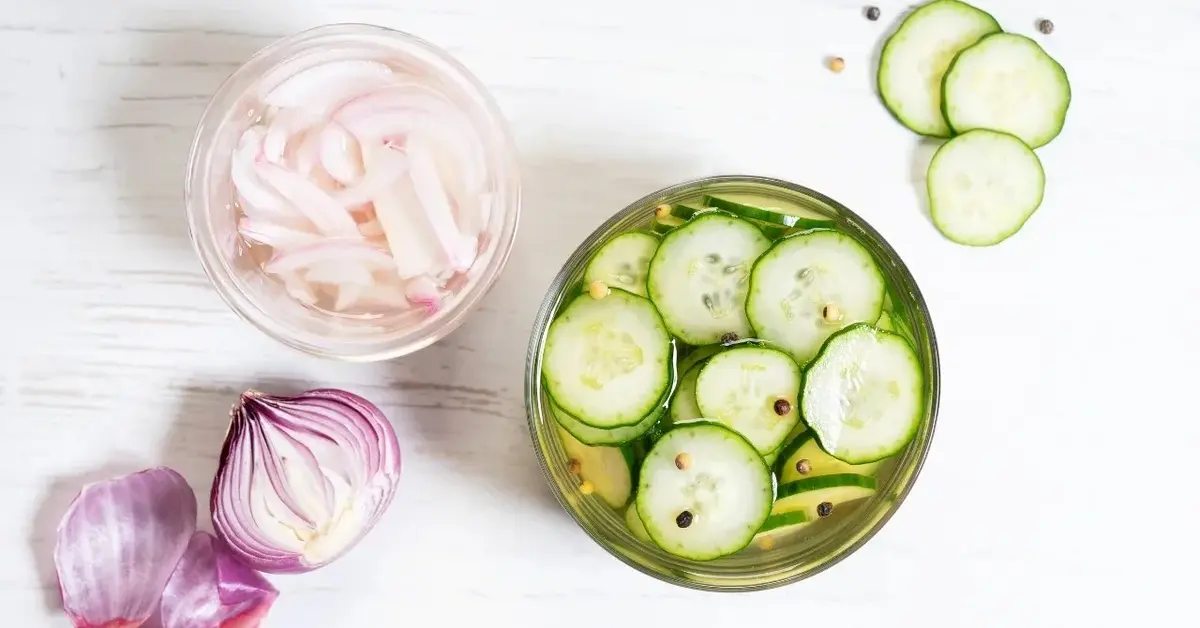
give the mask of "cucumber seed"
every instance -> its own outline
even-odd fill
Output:
[[[676,518],[676,523],[679,528],[687,528],[693,523],[693,514],[685,510],[680,513]]]
[[[591,297],[595,299],[602,299],[610,293],[610,288],[603,282],[598,280],[591,283],[588,290]]]
[[[833,304],[827,304],[822,310],[822,318],[827,322],[836,322],[842,318],[842,314],[839,308]]]
[[[818,505],[817,509],[817,513],[819,517],[827,517],[832,514],[834,506],[831,502],[823,502]]]
[[[574,475],[578,475],[581,471],[581,464],[579,460],[571,458],[568,464],[568,470],[570,474]]]
[[[795,468],[798,473],[802,475],[807,475],[811,470],[811,462],[807,459],[801,459],[795,464]]]
[[[585,495],[589,495],[594,492],[595,488],[592,482],[585,480],[580,484],[579,488],[581,493]]]
[[[789,401],[785,399],[777,399],[773,405],[774,412],[778,415],[781,416],[787,415],[792,409]]]
[[[691,466],[692,460],[691,456],[685,452],[677,455],[674,462],[678,470],[686,470]]]

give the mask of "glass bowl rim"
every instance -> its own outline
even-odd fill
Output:
[[[513,251],[520,222],[522,199],[522,178],[518,152],[511,126],[496,100],[478,77],[446,49],[411,33],[385,26],[362,22],[336,22],[317,25],[275,39],[260,47],[225,77],[206,103],[192,134],[184,176],[184,203],[189,239],[206,277],[230,311],[255,329],[283,345],[309,355],[346,362],[377,362],[409,355],[434,344],[461,326],[499,279]],[[238,283],[228,262],[217,252],[219,246],[206,217],[208,189],[195,189],[208,183],[212,147],[219,129],[227,122],[232,107],[243,94],[246,84],[290,60],[295,49],[318,39],[356,36],[385,38],[399,48],[427,55],[441,65],[437,74],[456,79],[485,118],[488,132],[495,135],[494,159],[504,161],[502,192],[503,215],[491,244],[493,248],[479,276],[434,321],[383,338],[352,342],[307,340],[293,336],[263,306]]]
[[[770,590],[811,578],[835,566],[859,550],[882,530],[900,508],[919,479],[934,439],[939,411],[941,381],[940,358],[934,326],[927,303],[911,272],[890,243],[863,218],[838,201],[803,185],[772,177],[742,174],[723,174],[694,178],[656,190],[632,202],[605,220],[583,239],[562,265],[547,289],[534,320],[526,357],[524,396],[527,423],[536,457],[544,479],[559,504],[592,541],[623,563],[654,579],[684,588],[709,592],[749,592]],[[620,539],[609,539],[584,521],[553,477],[546,451],[540,446],[538,422],[541,412],[535,403],[540,375],[536,370],[545,333],[551,321],[555,303],[568,287],[569,280],[592,253],[598,241],[624,220],[684,191],[699,191],[717,184],[746,184],[780,188],[830,206],[846,216],[876,244],[906,281],[911,291],[910,297],[928,345],[929,394],[926,400],[928,415],[928,434],[912,461],[910,474],[886,507],[865,530],[857,525],[851,534],[854,538],[814,568],[788,576],[750,584],[719,585],[694,579],[664,574],[649,568],[617,550],[625,545]]]

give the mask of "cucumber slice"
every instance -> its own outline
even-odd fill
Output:
[[[624,233],[614,238],[600,248],[593,257],[586,269],[584,280],[587,285],[594,281],[600,281],[611,287],[619,288],[641,296],[646,296],[646,273],[651,259],[659,243],[659,237],[650,233],[634,231]]]
[[[859,324],[847,328],[830,338],[806,372],[801,401],[803,414],[823,450],[846,463],[859,464],[877,461],[895,454],[905,447],[915,435],[924,411],[924,377],[920,362],[911,346],[898,334],[881,331],[871,325]]]
[[[956,243],[972,246],[989,246],[1002,242],[1020,230],[1041,204],[1045,186],[1045,175],[1039,158],[1027,145],[1013,135],[977,128],[955,137],[941,146],[934,155],[927,172],[927,183],[932,221],[944,236]]]
[[[780,483],[788,483],[812,477],[845,473],[861,475],[873,475],[883,461],[879,461],[858,465],[851,465],[835,458],[823,451],[811,432],[802,435],[785,446],[786,455],[781,455],[775,468]]]
[[[781,539],[805,528],[813,521],[808,512],[801,510],[800,511],[777,513],[773,512],[768,517],[754,538],[754,544],[764,551],[772,549],[779,543]]]
[[[678,372],[685,373],[694,365],[704,361],[720,352],[724,350],[725,346],[721,344],[711,344],[695,348],[689,353],[679,360],[678,368]]]
[[[641,421],[633,426],[603,429],[590,426],[580,421],[558,406],[551,398],[549,402],[552,413],[560,426],[582,443],[593,446],[602,445],[617,445],[629,443],[642,437],[661,419],[664,412],[662,408],[656,408]]]
[[[665,234],[684,224],[687,220],[673,216],[656,217],[650,229],[655,233],[661,235]]]
[[[702,368],[705,362],[701,362],[690,367],[680,380],[679,385],[670,405],[669,414],[669,419],[672,425],[676,425],[704,418],[696,401],[696,383]]]
[[[881,313],[879,318],[875,323],[876,327],[884,331],[894,331],[895,329],[891,315],[886,310]]]
[[[889,37],[882,49],[877,79],[879,93],[885,106],[901,124],[918,134],[935,137],[950,137],[953,131],[942,114],[942,80],[955,55],[986,35],[1001,32],[1001,27],[992,16],[970,5],[954,0],[937,0],[920,7],[907,16],[893,35]]]
[[[748,276],[754,260],[770,246],[770,242],[760,230],[749,222],[725,213],[712,211],[698,215],[665,235],[650,265],[648,287],[650,298],[661,314],[667,329],[684,343],[697,346],[714,343],[730,331],[741,337],[748,336],[751,330],[744,309]]]
[[[985,37],[959,53],[946,72],[943,85],[943,103],[945,119],[956,134],[976,129],[988,129],[1012,134],[1033,149],[1044,146],[1062,131],[1071,99],[1071,88],[1064,68],[1036,42],[1025,36],[1008,33],[996,33]]]
[[[815,355],[827,338],[838,330],[858,322],[875,322],[881,314],[885,290],[884,279],[871,254],[850,236],[829,230],[818,230],[799,233],[779,241],[756,262],[752,271],[746,309],[749,320],[759,336],[788,351],[798,363],[805,364]]]
[[[874,477],[854,474],[835,474],[808,478],[781,484],[778,489],[778,495],[772,513],[804,512],[811,521],[831,514],[828,508],[822,508],[820,504],[829,504],[835,509],[840,505],[872,495],[876,489],[876,481]]]
[[[666,552],[693,560],[710,560],[737,552],[749,544],[771,511],[773,493],[772,476],[753,446],[734,431],[715,423],[701,422],[677,427],[666,433],[654,446],[643,463],[636,498],[638,513],[652,541]]]
[[[628,528],[635,538],[645,543],[654,544],[639,516],[635,499],[627,508],[625,514],[625,522]]]
[[[748,195],[744,196],[731,194],[718,196],[707,195],[703,198],[708,206],[724,210],[746,219],[790,228],[797,227],[802,228],[825,227],[832,226],[833,218],[794,203],[771,198]]]
[[[544,349],[543,372],[548,390],[555,403],[578,421],[590,426],[604,429],[637,425],[660,403],[672,382],[671,369],[674,357],[671,339],[658,313],[648,299],[614,288],[607,296],[597,299],[585,294],[576,297],[550,325]]]
[[[786,436],[781,446],[769,454],[764,455],[764,460],[768,466],[774,469],[780,457],[794,450],[793,444],[798,442],[802,436],[809,436],[807,425],[801,419]]]
[[[567,456],[579,463],[579,477],[581,482],[588,482],[592,485],[594,493],[615,509],[623,508],[630,500],[632,494],[634,461],[632,454],[627,448],[613,447],[591,447],[580,442],[564,429],[560,428],[559,432]]]
[[[786,353],[775,349],[748,345],[732,348],[709,359],[701,368],[696,386],[696,401],[702,416],[737,431],[749,441],[761,455],[769,454],[781,445],[789,432],[800,422],[799,405],[796,398],[801,386],[801,369]]]

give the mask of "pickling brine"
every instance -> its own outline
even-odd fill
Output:
[[[352,317],[371,317],[407,312],[419,317],[435,314],[467,281],[467,274],[488,245],[488,226],[493,203],[485,139],[472,117],[440,77],[407,60],[326,55],[325,59],[306,59],[284,64],[267,73],[251,93],[251,113],[231,158],[229,175],[237,218],[238,252],[260,266],[267,277],[282,284],[293,299],[329,314]]]

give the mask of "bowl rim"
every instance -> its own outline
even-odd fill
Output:
[[[194,128],[184,172],[184,203],[189,239],[204,274],[223,302],[236,316],[271,339],[304,354],[346,362],[373,362],[393,359],[414,353],[439,341],[460,327],[497,283],[511,257],[519,229],[523,191],[519,153],[510,123],[496,100],[481,79],[446,49],[409,32],[376,24],[349,21],[320,24],[275,39],[260,47],[226,76],[210,96]],[[438,72],[459,82],[486,118],[488,134],[495,134],[497,159],[504,161],[502,215],[479,276],[434,320],[390,335],[386,338],[348,342],[330,341],[312,334],[294,335],[236,281],[229,263],[223,259],[206,215],[211,152],[218,130],[229,121],[233,107],[253,82],[290,60],[298,49],[322,38],[356,37],[386,39],[399,50],[408,47],[409,53],[426,55],[444,66]]]
[[[933,445],[939,411],[941,380],[940,358],[934,326],[928,305],[911,272],[896,250],[870,223],[841,203],[811,188],[785,180],[766,176],[739,174],[721,174],[690,179],[649,193],[627,205],[597,226],[575,249],[552,280],[535,317],[527,350],[524,389],[527,423],[536,457],[544,479],[559,504],[592,541],[623,563],[656,580],[689,589],[711,592],[750,592],[771,590],[811,578],[835,566],[859,550],[877,535],[900,509],[918,480]],[[812,198],[833,208],[845,215],[879,247],[900,274],[906,278],[911,288],[910,298],[920,319],[928,346],[929,393],[926,403],[928,414],[928,433],[923,446],[916,450],[907,481],[903,482],[880,515],[864,530],[856,528],[853,541],[842,545],[829,557],[813,568],[785,577],[747,584],[720,585],[685,577],[670,576],[648,568],[617,549],[623,544],[618,540],[604,538],[587,525],[555,481],[544,448],[539,445],[538,410],[530,405],[537,398],[539,374],[536,369],[555,305],[568,286],[568,279],[591,253],[590,247],[623,220],[683,191],[699,192],[717,184],[746,184],[773,187]]]

